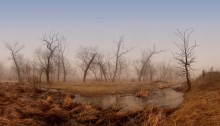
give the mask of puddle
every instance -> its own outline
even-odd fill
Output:
[[[76,95],[76,97],[72,100],[75,102],[81,103],[84,104],[91,104],[100,106],[103,108],[114,107],[119,108],[123,110],[128,111],[142,109],[147,105],[151,104],[155,106],[167,108],[175,108],[179,106],[183,101],[183,93],[177,92],[174,90],[170,88],[166,88],[168,89],[164,89],[153,92],[151,96],[148,98],[139,98],[131,94],[126,94],[120,95],[122,94],[114,95],[107,95],[92,97]]]
[[[184,100],[183,95],[185,95],[181,92],[178,92],[170,88],[166,88],[168,89],[165,89],[153,92],[152,96],[151,97],[149,101],[148,99],[148,103],[151,104],[156,105],[154,106],[162,107],[170,109],[178,107],[183,101]]]
[[[142,108],[147,104],[147,100],[142,98],[139,98],[130,94],[125,94],[123,95],[106,95],[93,97],[89,97],[77,95],[76,96],[74,99],[74,102],[77,102],[85,104],[91,104],[101,106],[103,108],[107,108],[112,107],[119,108],[126,111],[127,110],[131,111],[132,110],[144,109]]]

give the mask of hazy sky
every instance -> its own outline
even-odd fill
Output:
[[[195,29],[192,35],[192,41],[196,40],[199,46],[196,50],[197,62],[197,68],[201,69],[204,67],[209,69],[212,65],[216,68],[220,68],[220,59],[218,56],[220,53],[220,0],[137,0],[56,0],[6,0],[0,2],[0,52],[1,60],[5,61],[9,55],[3,44],[6,41],[17,41],[25,45],[25,49],[22,51],[26,57],[32,56],[35,49],[42,45],[40,39],[42,35],[51,31],[56,31],[67,38],[69,52],[68,55],[69,58],[74,58],[78,47],[80,45],[98,46],[100,50],[105,50],[112,51],[114,45],[113,41],[117,40],[119,36],[124,35],[126,45],[129,47],[135,47],[135,50],[128,55],[134,59],[140,57],[140,49],[147,49],[155,45],[160,49],[168,50],[160,56],[160,60],[167,60],[172,57],[171,52],[175,50],[174,42],[178,42],[178,39],[175,34],[175,30],[178,28],[183,30],[187,28]]]

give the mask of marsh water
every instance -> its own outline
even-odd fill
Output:
[[[100,106],[103,108],[113,107],[122,109],[123,110],[128,111],[142,109],[146,106],[148,105],[152,105],[160,107],[169,108],[175,108],[179,106],[183,101],[183,93],[179,92],[176,91],[170,88],[165,89],[159,90],[152,92],[150,96],[146,98],[141,98],[137,97],[133,94],[120,94],[112,95],[92,96],[93,97],[86,96],[76,95],[74,99],[73,98],[74,102],[76,102],[86,104],[91,104]]]

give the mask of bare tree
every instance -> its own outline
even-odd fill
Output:
[[[36,85],[37,87],[36,83],[39,82],[39,81],[36,75],[37,67],[36,62],[34,61],[29,61],[28,59],[26,60],[25,61],[23,67],[23,72],[26,78],[27,82],[28,82],[30,83],[32,87],[34,92],[33,93],[37,92],[36,91],[36,87],[37,89]]]
[[[103,75],[106,83],[108,81],[107,72],[107,62],[109,57],[107,55],[106,59],[103,58],[105,58],[104,54],[100,53],[98,53],[97,58],[97,62],[96,60],[98,67],[99,65],[100,73],[100,80],[102,80],[102,77]]]
[[[60,80],[61,66],[61,54],[60,56],[61,53],[59,49],[58,51],[55,55],[54,62],[57,69],[57,82],[61,81]]]
[[[63,72],[63,82],[66,82],[67,71],[66,68],[66,60],[65,56],[66,46],[66,39],[63,37],[61,40],[63,41],[60,41],[60,44],[58,49],[59,53],[60,57],[59,55],[61,62],[61,64]]]
[[[41,65],[44,69],[46,75],[46,79],[47,83],[50,83],[50,73],[52,69],[53,65],[53,60],[55,52],[59,46],[59,40],[60,42],[59,34],[57,33],[52,33],[52,32],[48,35],[44,35],[41,40],[42,40],[42,41],[46,47],[46,50],[43,55],[41,59],[39,56],[39,60],[41,63]],[[42,59],[43,57],[43,61]]]
[[[119,42],[116,42],[116,46],[115,59],[114,71],[112,79],[112,82],[114,82],[116,78],[116,76],[118,72],[119,62],[120,64],[121,59],[123,56],[124,55],[131,51],[133,48],[127,49],[125,49],[124,45],[123,41],[124,43],[123,37],[119,37],[121,38],[117,41]]]
[[[177,30],[176,33],[176,35],[180,38],[180,42],[174,44],[178,47],[179,51],[174,54],[174,58],[177,62],[179,66],[178,67],[180,71],[179,75],[187,77],[186,78],[188,89],[185,91],[187,92],[191,90],[191,85],[190,70],[192,70],[191,66],[195,61],[196,59],[194,51],[197,46],[196,41],[191,47],[190,42],[190,38],[193,31],[194,30],[188,29],[184,31]]]
[[[171,65],[170,64],[170,59],[168,63],[165,63],[164,61],[158,64],[156,68],[157,68],[157,81],[156,79],[155,83],[157,82],[161,82],[172,83],[172,81],[175,75],[175,69],[173,68],[176,68]],[[177,78],[174,79],[177,80]]]
[[[45,69],[45,66],[46,58],[41,48],[39,48],[35,50],[35,57],[38,62],[37,61],[38,64],[37,65],[38,67],[37,72],[39,75],[38,76],[40,84],[42,81],[42,76]]]
[[[82,62],[81,66],[84,72],[83,77],[83,83],[87,82],[86,81],[86,79],[88,71],[93,63],[94,63],[95,58],[97,54],[97,48],[85,47],[80,47],[79,51],[77,55],[77,56]]]
[[[141,58],[138,70],[139,71],[138,74],[139,74],[138,77],[138,81],[140,82],[142,78],[146,71],[148,65],[150,65],[151,57],[152,59],[153,55],[157,54],[163,51],[156,51],[156,49],[154,46],[153,49],[149,49],[148,51],[144,50],[142,53],[142,58]],[[152,79],[152,76],[151,77]]]
[[[18,78],[20,84],[23,84],[23,81],[21,73],[21,63],[20,63],[22,60],[23,56],[19,53],[24,47],[24,45],[19,45],[19,43],[17,42],[11,43],[7,42],[6,44],[5,42],[5,47],[10,51],[12,59],[13,59],[14,65],[15,65]]]
[[[111,58],[109,58],[106,63],[107,71],[106,69],[107,73],[108,76],[107,76],[109,80],[112,80],[114,71],[112,61],[111,63]]]

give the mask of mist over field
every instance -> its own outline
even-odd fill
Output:
[[[42,0],[34,1],[22,0],[18,1],[9,0],[0,2],[0,77],[0,126],[82,126],[132,126],[166,126],[207,125],[216,126],[220,125],[220,111],[219,107],[220,101],[220,61],[218,57],[220,45],[220,24],[219,9],[220,2],[216,0],[210,1],[176,1],[172,0],[162,1],[134,1],[130,0],[122,1],[106,1],[94,0],[74,1]]]

